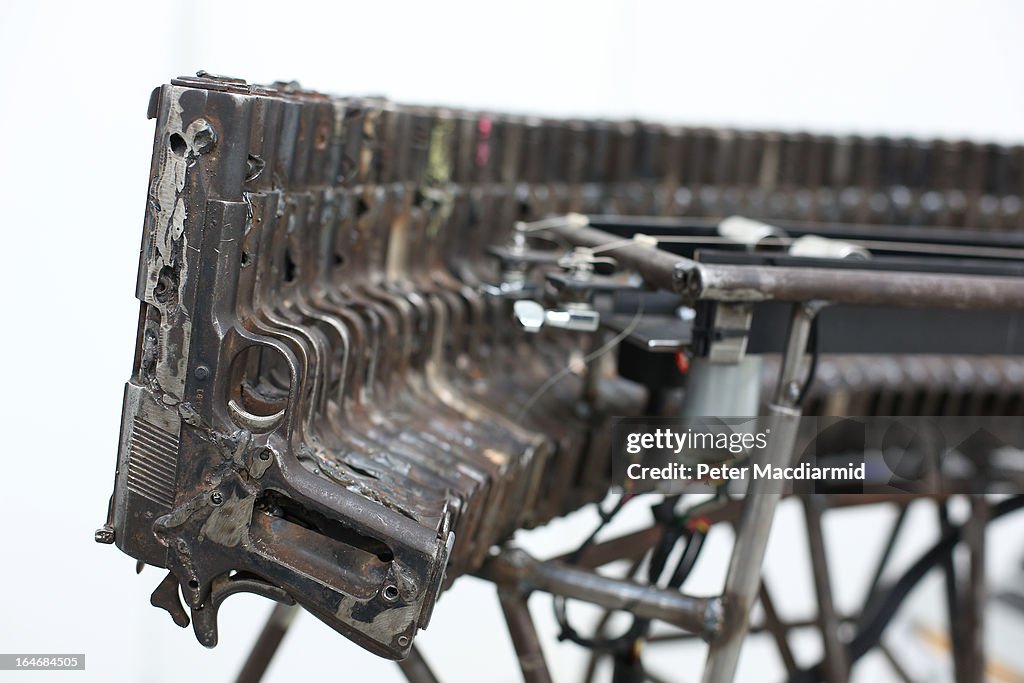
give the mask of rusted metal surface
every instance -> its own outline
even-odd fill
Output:
[[[531,618],[525,596],[517,590],[499,587],[498,595],[501,606],[516,653],[525,683],[551,683],[551,678],[536,629]]]
[[[217,644],[217,609],[226,598],[243,590],[279,602],[240,680],[259,680],[298,605],[374,654],[398,660],[410,681],[436,680],[412,640],[428,623],[438,594],[463,574],[495,581],[526,679],[550,680],[525,599],[539,590],[675,625],[711,641],[706,682],[731,680],[754,601],[760,593],[788,669],[796,667],[767,591],[760,587],[760,566],[779,493],[751,490],[707,515],[738,524],[724,596],[700,597],[589,571],[621,558],[639,563],[666,532],[662,523],[542,563],[505,544],[514,533],[602,499],[609,491],[610,418],[665,404],[609,370],[608,352],[637,330],[644,311],[593,333],[597,297],[657,288],[675,293],[701,317],[677,348],[730,364],[742,358],[753,305],[773,300],[794,303],[783,358],[765,363],[770,410],[783,424],[769,457],[782,464],[792,455],[784,424],[800,414],[1020,414],[1022,371],[1016,358],[825,357],[807,396],[802,388],[812,319],[827,304],[1010,311],[1024,310],[1024,279],[972,264],[972,272],[911,272],[816,265],[730,263],[673,255],[645,237],[627,239],[562,219],[573,212],[629,218],[647,226],[677,215],[718,219],[735,214],[807,224],[822,220],[860,240],[859,256],[873,248],[872,225],[915,225],[886,247],[949,257],[961,243],[950,226],[1006,235],[1023,227],[1024,151],[1020,147],[678,127],[639,122],[565,121],[396,104],[380,98],[332,98],[286,82],[264,87],[202,73],[157,88],[149,106],[156,130],[136,295],[141,303],[135,364],[126,388],[114,490],[108,519],[95,538],[168,572],[151,599],[208,647]],[[516,299],[553,297],[558,316],[538,334],[527,334],[512,315]],[[821,629],[836,631],[820,529],[813,533]],[[973,573],[964,595],[983,596],[982,528],[968,527]],[[1003,238],[971,245],[971,257],[1013,261]],[[842,643],[830,634],[828,672],[835,681],[847,674]],[[981,615],[972,613],[969,669],[981,671]],[[836,495],[824,500],[834,506],[904,498]],[[735,320],[723,338],[704,344],[731,311]],[[546,217],[557,227],[528,233],[518,227]],[[614,258],[615,276],[595,272]],[[948,242],[931,249],[929,234]]]
[[[627,610],[640,617],[661,620],[709,639],[715,638],[723,626],[722,606],[720,599],[688,596],[679,592],[636,583],[630,580],[614,579],[558,561],[539,562],[518,548],[505,548],[502,553],[488,561],[480,571],[481,576],[502,586],[513,587],[522,592],[540,591],[588,602],[610,609]]]
[[[953,309],[1018,311],[1024,309],[1024,279],[1017,277],[988,277],[977,275],[940,275],[924,273],[881,273],[870,271],[775,267],[761,268],[755,266],[699,265],[682,264],[676,268],[680,291],[693,298],[727,301],[805,301],[814,300],[841,304],[887,306],[902,308],[946,308]]]
[[[874,271],[809,267],[709,264],[676,256],[634,240],[624,240],[609,233],[591,228],[560,227],[552,230],[559,238],[572,245],[597,248],[618,260],[622,265],[639,273],[650,286],[675,291],[692,301],[753,302],[777,301],[792,302],[818,301],[831,304],[865,305],[904,308],[942,308],[958,310],[1024,311],[1024,277]]]
[[[210,647],[217,642],[216,611],[222,600],[240,589],[293,602],[376,654],[397,659],[408,654],[417,631],[427,625],[438,592],[456,577],[479,566],[490,547],[523,526],[535,525],[604,495],[609,477],[590,463],[603,461],[603,415],[637,410],[638,392],[583,391],[575,375],[535,400],[533,394],[563,360],[558,339],[528,343],[509,318],[507,302],[479,291],[494,266],[484,252],[515,219],[532,214],[516,200],[525,120],[401,105],[376,99],[330,98],[285,83],[265,88],[203,75],[175,81],[154,93],[151,111],[157,126],[137,293],[142,303],[135,370],[126,390],[117,477],[109,522],[98,536],[144,562],[169,569],[168,585],[181,587],[185,610],[171,588],[153,596],[182,626],[192,620],[199,640]],[[590,403],[582,419],[577,402]],[[615,397],[602,409],[602,393]]]

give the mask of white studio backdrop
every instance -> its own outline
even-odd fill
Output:
[[[102,523],[112,482],[123,383],[130,373],[137,317],[134,287],[154,125],[144,117],[151,88],[197,68],[259,81],[300,79],[304,86],[341,94],[385,94],[395,100],[556,115],[639,117],[672,122],[876,134],[963,137],[1014,143],[1024,141],[1023,4],[1012,2],[694,2],[599,0],[568,2],[223,2],[7,2],[0,5],[0,197],[4,259],[0,273],[4,425],[0,652],[86,652],[86,672],[31,673],[32,680],[160,682],[231,681],[270,606],[259,598],[233,597],[221,611],[221,645],[209,652],[147,601],[161,574],[151,568],[136,577],[130,558],[92,541],[92,531]],[[519,676],[491,585],[464,578],[440,601],[430,628],[417,641],[445,681],[519,681]],[[394,664],[374,658],[306,615],[300,615],[268,674],[267,681],[400,681]],[[840,605],[854,606],[870,571],[890,510],[869,509],[828,519]],[[767,569],[786,617],[814,609],[800,517],[784,506],[772,537]],[[576,680],[583,655],[574,645],[555,643],[549,601],[538,595],[532,601],[557,681]],[[526,548],[550,554],[577,544],[597,519],[590,510],[524,537]],[[712,592],[719,589],[729,542],[724,532],[712,544],[687,590]],[[992,572],[1009,573],[1018,560],[1020,527],[1008,522],[992,531]],[[782,670],[770,649],[752,645],[741,662],[740,681],[780,680]],[[672,680],[696,681],[700,650],[682,650],[655,660]],[[931,515],[916,514],[904,562],[930,543],[934,533]],[[885,668],[867,663],[858,680],[888,680]],[[820,649],[813,637],[797,649],[808,663]],[[639,502],[626,526],[644,519]],[[0,672],[0,682],[31,676]]]

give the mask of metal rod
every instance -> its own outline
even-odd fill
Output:
[[[636,271],[653,287],[679,292],[695,300],[744,301],[754,302],[771,300],[796,302],[818,300],[830,303],[900,307],[976,310],[1024,310],[1024,278],[870,270],[785,267],[752,265],[704,264],[596,229],[563,227],[552,230],[558,237],[575,246],[602,247],[623,266]]]
[[[657,619],[687,630],[702,634],[705,638],[713,638],[721,626],[721,602],[720,598],[694,597],[675,591],[608,577],[556,561],[539,562],[518,548],[508,547],[487,562],[477,575],[503,586],[515,587],[523,593],[538,590],[565,597],[592,603],[609,609],[626,610],[641,618]]]
[[[588,664],[582,679],[582,683],[591,683],[595,674],[600,657],[603,653],[597,649],[593,649],[588,659]],[[605,610],[599,620],[595,629],[596,637],[600,639],[605,637],[607,626],[614,612],[611,610]],[[643,563],[645,555],[641,554],[640,557],[636,558],[626,573],[624,578],[632,578],[639,570]]]
[[[967,683],[966,672],[968,654],[965,649],[966,643],[964,631],[964,621],[960,619],[959,613],[961,605],[954,553],[950,553],[943,558],[941,565],[944,576],[946,607],[955,680],[959,683]],[[941,535],[944,536],[952,532],[953,527],[949,515],[947,501],[938,501],[936,507]]]
[[[890,649],[885,643],[880,641],[878,646],[881,652],[896,674],[904,683],[915,683],[915,682]]]
[[[839,624],[832,597],[831,577],[829,572],[821,522],[824,506],[820,497],[814,494],[802,497],[808,536],[808,541],[818,607],[818,619],[824,650],[825,677],[828,683],[845,683],[849,676],[849,665],[844,644],[839,639]]]
[[[704,683],[729,683],[733,680],[739,656],[747,631],[751,606],[760,586],[762,564],[775,511],[783,493],[764,480],[753,480],[747,491],[726,579],[724,601],[726,624],[721,635],[710,643],[703,679]],[[811,306],[795,305],[792,312],[775,401],[767,408],[772,424],[772,436],[769,446],[753,458],[775,466],[787,466],[792,458],[800,414],[795,405],[800,393],[797,378],[802,364],[814,311]]]
[[[572,245],[594,248],[607,247],[607,254],[613,256],[620,265],[635,271],[641,275],[648,284],[654,287],[670,291],[676,291],[676,271],[681,263],[694,264],[696,263],[673,254],[599,230],[583,227],[563,228],[554,228],[551,232]]]
[[[901,530],[907,515],[908,504],[900,504],[898,514],[892,525],[888,538],[866,592],[862,603],[863,607],[859,621],[862,625],[867,617],[867,613],[875,599],[875,595],[889,560],[895,548]]]
[[[513,590],[499,587],[498,592],[499,599],[517,655],[525,683],[551,683],[551,678],[540,643],[526,600],[526,596]]]
[[[765,614],[765,622],[764,627],[772,636],[788,675],[793,675],[798,669],[796,662],[788,641],[788,630],[779,617],[767,586],[763,578],[759,591],[759,599]]]
[[[924,243],[882,240],[871,240],[845,236],[841,241],[869,249],[874,253],[890,251],[889,252],[911,253],[969,258],[992,259],[1018,261],[1024,259],[1024,250],[1010,247],[990,247],[958,244]],[[735,247],[738,243],[730,238],[706,235],[656,235],[657,242],[667,244],[722,245]],[[758,242],[758,246],[767,246],[788,247],[797,239],[789,237],[766,236]]]
[[[276,603],[236,678],[234,683],[260,683],[272,659],[276,653],[297,612],[297,606]]]
[[[966,658],[964,670],[966,683],[983,683],[986,679],[985,630],[985,613],[987,602],[985,574],[985,528],[989,511],[983,495],[973,495],[969,497],[971,506],[970,515],[964,524],[964,542],[968,551],[970,563],[967,586],[959,591],[962,603],[961,610],[964,617],[963,636],[966,640],[964,647]]]
[[[397,664],[407,680],[411,683],[438,683],[438,679],[430,668],[429,665],[416,646],[412,645],[409,654],[404,660],[399,660]]]
[[[1024,310],[1024,278],[1001,276],[986,276],[869,270],[736,265],[698,264],[688,269],[684,264],[677,278],[679,286],[677,290],[694,298],[730,301],[796,301],[821,300],[837,304],[870,305],[903,308],[934,308],[964,310]]]
[[[656,524],[648,528],[604,541],[595,543],[586,548],[571,564],[583,568],[596,568],[617,560],[641,558],[659,538],[662,533],[662,526]],[[570,552],[551,559],[559,561],[565,561],[575,553]]]
[[[700,636],[687,632],[674,632],[653,635],[648,637],[647,642],[651,644],[695,640]],[[781,628],[786,631],[811,628],[818,628],[818,621],[816,616],[812,618],[780,622]],[[748,628],[748,634],[757,635],[770,634],[770,629],[766,623],[753,625]],[[855,620],[852,616],[840,618],[841,623],[848,623],[853,624]]]

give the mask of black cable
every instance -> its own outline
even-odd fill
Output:
[[[962,527],[953,527],[928,551],[903,574],[886,592],[884,600],[877,602],[877,608],[860,628],[855,636],[846,647],[848,660],[851,665],[879,644],[886,628],[905,599],[920,580],[951,553],[962,537]],[[1024,496],[1016,496],[1002,501],[993,506],[986,523],[1024,508]],[[820,662],[813,667],[795,672],[789,679],[789,683],[817,683],[823,679],[824,664]],[[874,599],[869,598],[869,603],[876,603]]]
[[[705,533],[697,532],[691,536],[678,565],[669,582],[669,586],[675,588],[680,588],[692,571],[699,557],[706,535]]]
[[[818,326],[819,316],[815,316],[812,320],[808,336],[807,347],[811,354],[810,364],[807,377],[800,391],[797,401],[797,406],[802,406],[805,399],[815,379],[820,353],[819,324]]]
[[[607,639],[589,638],[583,637],[573,628],[569,622],[567,610],[567,600],[562,596],[553,595],[553,608],[555,617],[560,629],[558,640],[568,640],[583,647],[596,650],[609,650],[617,645],[618,638]],[[604,512],[598,503],[597,508],[601,521],[591,534],[583,542],[577,549],[566,558],[566,564],[576,564],[584,551],[593,544],[597,536],[615,517],[633,496],[629,494],[623,494],[610,511]]]
[[[688,531],[685,526],[686,520],[675,515],[674,509],[681,496],[670,496],[652,508],[656,520],[664,525],[664,530],[658,544],[653,550],[648,569],[648,579],[653,586],[663,574],[669,556],[676,542],[683,536],[687,536],[687,544],[670,578],[668,588],[679,588],[691,572],[699,556],[706,531]],[[624,647],[629,647],[646,632],[650,620],[634,619],[633,624],[622,635],[605,638],[590,638],[582,636],[569,622],[567,610],[567,599],[561,596],[553,596],[553,606],[555,617],[560,629],[558,640],[567,640],[588,649],[621,654]],[[598,505],[598,510],[601,520],[597,527],[579,547],[565,559],[568,564],[575,564],[586,549],[592,545],[598,534],[619,512],[632,496],[627,494],[622,497],[610,511],[604,512]]]
[[[655,512],[656,517],[664,517],[666,503],[672,502],[669,508],[670,519],[662,520],[666,527],[658,546],[652,554],[648,570],[648,582],[656,586],[664,574],[668,558],[680,538],[686,537],[686,544],[665,588],[679,590],[696,565],[707,531],[688,528],[688,518],[675,516],[674,509],[678,496],[658,506]],[[629,683],[646,680],[640,654],[640,645],[648,636],[652,620],[634,616],[631,626],[619,639],[619,646],[614,652],[613,683]]]

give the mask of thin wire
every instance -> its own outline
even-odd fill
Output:
[[[639,324],[642,317],[644,306],[641,298],[636,312],[629,325],[618,334],[602,346],[584,357],[583,363],[588,364],[613,349],[634,331]],[[572,364],[568,363],[565,367],[542,384],[527,401],[516,417],[516,421],[522,421],[538,399],[546,393],[556,383],[572,372]]]

